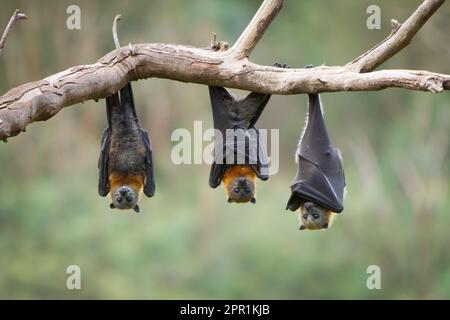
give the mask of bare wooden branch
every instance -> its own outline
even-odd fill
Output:
[[[402,24],[398,25],[398,20],[391,21],[393,28],[390,35],[380,43],[348,64],[347,67],[354,71],[361,72],[368,72],[373,70],[407,46],[411,41],[414,36],[437,10],[441,7],[445,0],[425,0],[411,16]]]
[[[121,46],[120,45],[120,44],[117,33],[117,25],[118,21],[120,21],[122,17],[119,13],[117,16],[116,14],[114,21],[113,20],[113,25],[112,29],[113,39],[117,52],[118,52]]]
[[[131,81],[153,77],[210,85],[215,85],[271,94],[290,94],[344,91],[371,91],[389,88],[401,88],[431,92],[440,92],[450,89],[450,75],[414,70],[384,70],[365,73],[360,73],[375,67],[393,55],[405,46],[405,38],[410,40],[418,30],[438,7],[440,0],[425,0],[418,10],[385,41],[346,66],[324,66],[308,69],[285,69],[255,64],[246,59],[281,7],[283,0],[266,0],[247,28],[233,47],[225,51],[176,45],[160,44],[141,44],[115,49],[93,64],[74,67],[35,82],[27,83],[11,90],[0,98],[0,139],[5,140],[20,133],[30,123],[49,119],[63,108],[86,100],[103,98],[118,90]]]
[[[6,40],[10,32],[13,25],[16,21],[21,20],[27,19],[27,16],[19,11],[20,10],[16,9],[10,19],[5,29],[1,38],[0,39],[0,55],[5,45]]]
[[[284,0],[265,0],[256,13],[253,18],[244,31],[238,39],[235,44],[231,49],[235,54],[236,59],[248,58],[258,42],[262,37],[265,31],[269,26],[278,13],[281,9],[283,5]]]

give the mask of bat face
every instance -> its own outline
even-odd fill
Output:
[[[139,213],[139,208],[137,204],[138,200],[138,192],[132,188],[125,186],[121,186],[114,190],[111,194],[111,198],[112,202],[110,206],[112,208],[116,208],[121,210],[132,209]]]
[[[255,196],[255,185],[256,175],[251,168],[247,166],[236,165],[229,168],[225,171],[224,176],[223,182],[228,196],[228,202],[245,203],[249,202],[256,203]]]
[[[255,203],[256,201],[254,197],[255,182],[251,180],[244,176],[239,176],[233,180],[228,186],[227,195],[228,193],[228,202],[233,202],[242,203],[251,202]]]
[[[299,216],[300,214],[300,219],[301,223],[300,230],[315,230],[326,229],[330,227],[334,216],[334,213],[311,202],[304,202],[300,207]]]

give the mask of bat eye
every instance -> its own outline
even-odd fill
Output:
[[[319,215],[317,214],[313,214],[313,218],[316,219],[320,218],[319,217]]]
[[[122,198],[121,197],[117,197],[116,201],[120,203],[122,202]]]
[[[250,193],[251,191],[252,190],[248,187],[245,187],[244,190],[246,193]]]
[[[133,198],[132,200],[132,197],[129,196],[126,198],[127,202],[132,202]]]
[[[237,193],[241,190],[238,188],[234,188],[234,192]]]
[[[303,214],[303,218],[306,219],[307,219],[307,214],[305,214],[307,213]]]

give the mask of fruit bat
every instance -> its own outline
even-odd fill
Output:
[[[235,98],[223,87],[209,86],[209,90],[215,131],[215,137],[214,160],[210,170],[209,184],[213,189],[223,183],[228,196],[228,202],[243,203],[247,202],[256,203],[255,192],[256,177],[264,181],[268,179],[268,162],[265,146],[255,125],[272,95],[252,92],[244,98],[239,100]],[[280,68],[289,68],[287,64],[274,63],[274,66]]]
[[[254,195],[255,191],[255,176],[264,181],[268,179],[268,162],[265,147],[258,130],[254,126],[270,99],[270,94],[251,93],[241,100],[236,100],[224,87],[209,86],[209,90],[211,102],[215,132],[214,160],[210,170],[209,185],[214,189],[223,182],[228,195],[228,202],[256,202]]]
[[[103,134],[98,165],[99,171],[99,179],[98,192],[100,196],[105,197],[109,193],[112,201],[110,209],[132,209],[139,213],[138,199],[141,189],[147,197],[153,197],[155,190],[155,186],[153,173],[152,150],[151,142],[147,132],[140,127],[135,107],[131,84],[129,83],[118,92],[106,97],[106,109],[108,125]]]
[[[299,229],[317,229],[328,228],[331,224],[335,212],[339,213],[343,211],[343,202],[345,187],[345,179],[341,154],[339,150],[332,145],[328,135],[323,116],[319,95],[315,94],[309,94],[309,110],[307,124],[299,143],[296,155],[298,162],[298,167],[297,174],[291,186],[291,195],[287,205],[287,209],[294,211],[300,208],[302,225]]]

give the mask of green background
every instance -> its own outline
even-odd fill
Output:
[[[48,121],[30,125],[25,133],[0,144],[0,298],[57,298],[220,299],[385,298],[450,298],[450,101],[448,93],[434,94],[395,89],[372,92],[322,94],[328,128],[334,144],[343,151],[348,189],[344,212],[327,232],[299,232],[296,215],[284,210],[290,192],[289,186],[296,172],[294,153],[303,126],[307,100],[305,96],[273,96],[260,120],[259,127],[280,129],[280,171],[267,182],[258,183],[257,205],[228,205],[222,189],[208,188],[209,165],[174,165],[170,160],[172,131],[177,128],[193,129],[193,120],[202,120],[204,129],[212,126],[208,94],[205,86],[158,79],[150,79],[133,83],[141,123],[149,131],[153,142],[157,189],[155,198],[141,200],[141,216],[108,209],[109,201],[97,195],[97,160],[101,135],[106,123],[104,101],[90,101],[67,108]],[[221,40],[235,41],[258,8],[260,1],[216,0],[181,1],[177,0],[141,1],[3,1],[0,22],[3,29],[15,7],[21,9],[30,18],[15,25],[0,58],[0,95],[25,82],[37,80],[76,65],[92,63],[113,49],[111,26],[114,16],[120,12],[119,36],[122,44],[152,42],[177,43],[203,47],[208,46],[213,30]],[[307,64],[341,65],[348,62],[389,35],[391,17],[403,22],[416,8],[421,1],[302,1],[286,0],[283,8],[254,51],[250,60],[265,65],[278,60],[299,68]],[[384,64],[381,68],[420,69],[450,74],[450,8],[448,2],[432,17],[408,47]],[[66,268],[73,264],[81,266],[82,290],[66,290]],[[381,7],[382,26],[381,30],[368,30],[366,9],[372,3]],[[81,30],[68,30],[66,7],[77,3],[81,9]],[[374,264],[381,267],[381,290],[367,290],[367,267]]]

